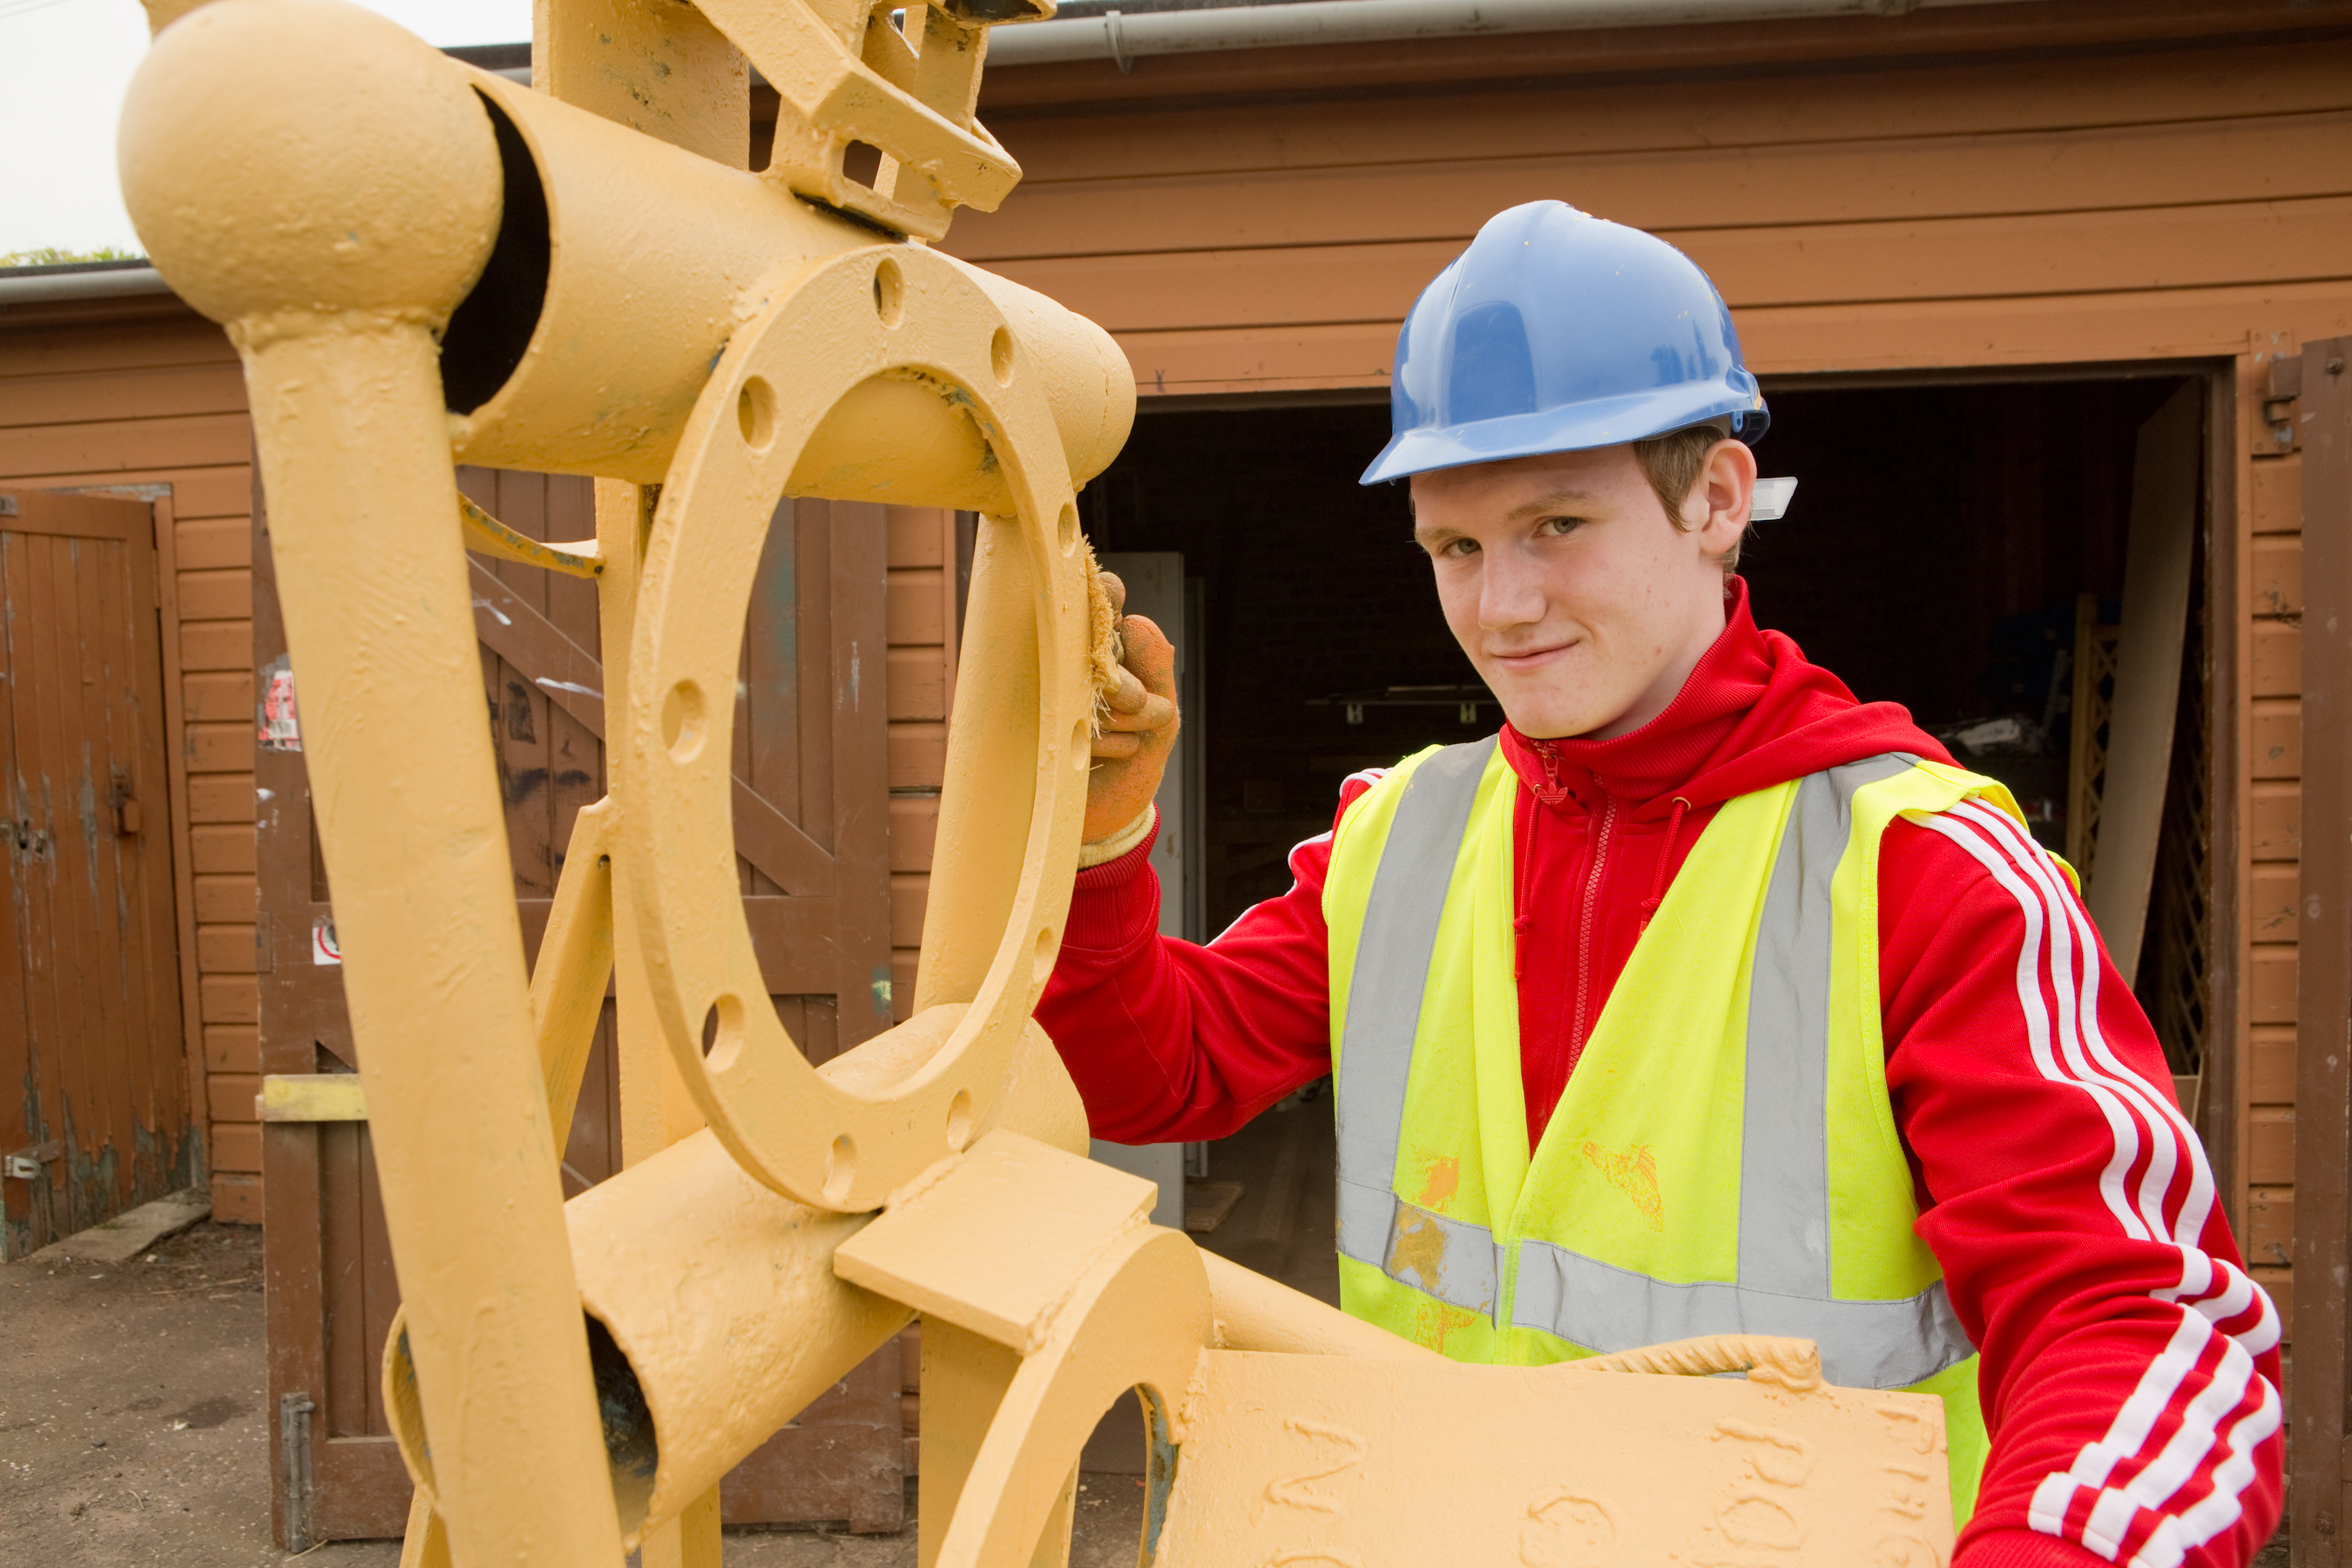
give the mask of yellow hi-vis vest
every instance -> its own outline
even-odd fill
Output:
[[[1358,800],[1337,828],[1326,887],[1339,1153],[1338,1242],[1343,1305],[1351,1313],[1463,1362],[1538,1364],[1704,1334],[1745,1332],[1812,1339],[1833,1384],[1934,1393],[1945,1398],[1956,1520],[1970,1513],[1986,1447],[1974,1350],[1951,1310],[1936,1258],[1916,1234],[1914,1187],[1886,1092],[1878,965],[1877,868],[1881,835],[1894,816],[1937,814],[1973,795],[2016,814],[2002,785],[1956,768],[1892,754],[1834,768],[1727,801],[1697,841],[1616,983],[1538,1147],[1528,1149],[1514,962],[1513,773],[1492,738],[1412,757]]]

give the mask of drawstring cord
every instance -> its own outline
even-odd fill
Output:
[[[1672,808],[1664,837],[1655,865],[1650,894],[1641,904],[1641,920],[1637,934],[1644,932],[1651,919],[1662,904],[1674,850],[1685,813],[1691,803],[1678,795],[1673,798]]]

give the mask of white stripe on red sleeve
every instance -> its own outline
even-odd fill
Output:
[[[2065,1469],[2047,1474],[2032,1494],[2030,1527],[2137,1568],[2177,1568],[2187,1553],[2235,1524],[2257,1472],[2252,1452],[2281,1426],[2279,1394],[2253,1363],[2280,1340],[2276,1308],[2244,1271],[2201,1250],[2200,1240],[2217,1198],[2214,1180],[2196,1135],[2167,1095],[2117,1059],[2098,1028],[2100,952],[2087,916],[2060,868],[2011,816],[1972,799],[1945,814],[1915,820],[1961,847],[2018,904],[2024,928],[2015,972],[2018,998],[2033,1063],[2043,1079],[2077,1089],[2092,1100],[2111,1134],[2112,1152],[2098,1178],[2104,1205],[2126,1237],[2170,1245],[2181,1258],[2179,1283],[2149,1291],[2150,1299],[2179,1310],[2179,1323],[2165,1348],[2152,1358],[2100,1438],[2085,1445]]]

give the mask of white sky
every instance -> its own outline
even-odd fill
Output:
[[[138,0],[0,0],[0,255],[41,247],[84,250],[108,246],[141,249],[120,198],[115,175],[115,127],[125,86],[147,47],[145,15]],[[530,0],[358,0],[438,46],[526,41],[530,37]]]

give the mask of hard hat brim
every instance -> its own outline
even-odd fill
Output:
[[[1759,395],[1719,383],[1670,387],[1449,426],[1412,428],[1392,438],[1359,479],[1366,486],[1404,479],[1423,472],[1627,444],[1731,416],[1736,421],[1733,436],[1752,447],[1763,437],[1769,421]]]

